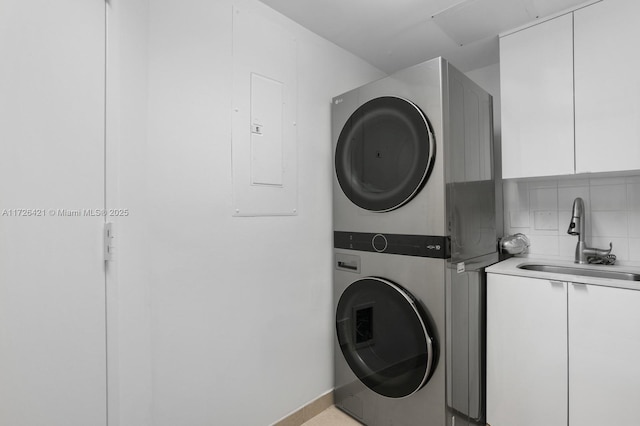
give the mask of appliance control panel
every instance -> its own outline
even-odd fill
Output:
[[[334,247],[343,249],[413,256],[445,259],[450,258],[450,238],[446,236],[440,236],[393,234],[368,233],[334,231]]]

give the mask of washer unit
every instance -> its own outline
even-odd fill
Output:
[[[447,424],[479,424],[484,420],[483,341],[484,310],[483,267],[496,261],[495,188],[492,171],[492,97],[443,59],[439,57],[333,98],[332,125],[335,168],[333,189],[335,270],[334,275],[334,307],[336,315],[335,362],[335,402],[338,407],[367,425],[443,426]]]

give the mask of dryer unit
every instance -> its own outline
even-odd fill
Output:
[[[483,267],[496,262],[495,189],[492,168],[492,97],[442,58],[436,58],[333,98],[332,127],[335,167],[333,190],[335,271],[334,276],[334,306],[336,315],[335,400],[338,407],[367,425],[433,426],[479,424],[484,420],[484,298]]]

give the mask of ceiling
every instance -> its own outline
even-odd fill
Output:
[[[265,4],[326,39],[362,58],[387,74],[438,56],[443,56],[464,72],[497,63],[499,59],[497,35],[502,32],[576,6],[586,0],[260,0]]]

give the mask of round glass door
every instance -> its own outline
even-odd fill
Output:
[[[434,160],[435,152],[435,142],[426,117],[416,105],[405,99],[394,97],[380,97],[367,102],[361,106],[352,114],[340,133],[336,146],[335,159],[335,167],[337,179],[344,193],[353,203],[366,210],[381,212],[393,210],[405,204],[418,193],[426,181]]]
[[[393,282],[381,278],[369,277],[353,282],[343,293],[338,303],[336,315],[336,330],[340,348],[349,366],[359,379],[368,387],[379,394],[394,398],[406,397],[418,391],[427,383],[436,365],[436,344],[432,336],[426,315],[421,306],[409,292]]]

